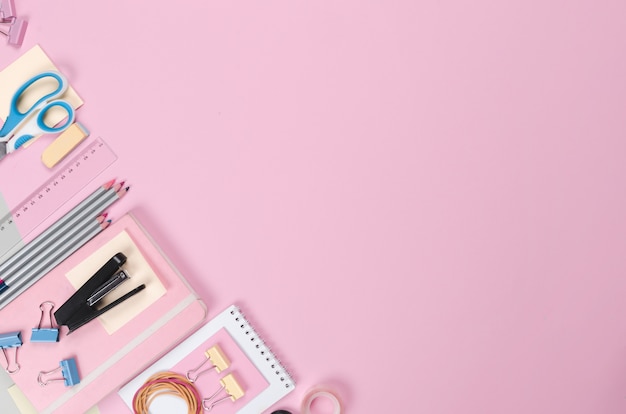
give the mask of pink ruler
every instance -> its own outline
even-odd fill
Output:
[[[100,137],[82,150],[72,159],[60,168],[40,186],[24,199],[16,204],[10,211],[0,218],[0,262],[9,257],[11,253],[25,243],[26,237],[46,219],[114,162],[117,157]]]

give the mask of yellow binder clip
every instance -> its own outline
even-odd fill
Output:
[[[210,412],[216,405],[229,399],[234,402],[244,396],[244,391],[231,372],[220,380],[221,388],[217,390],[214,394],[209,397],[202,400],[202,404],[204,409]],[[221,398],[214,400],[221,392],[225,392],[227,395]],[[207,404],[211,401],[210,405]]]
[[[211,369],[215,369],[217,373],[218,373],[226,369],[230,364],[229,360],[218,345],[215,345],[207,350],[205,353],[206,360],[197,367],[191,370],[187,371],[186,378],[192,383],[196,381],[203,374]],[[209,367],[202,370],[200,369],[210,361],[213,364]]]

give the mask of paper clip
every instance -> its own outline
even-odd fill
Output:
[[[12,374],[17,373],[20,369],[20,365],[18,361],[18,348],[22,346],[21,332],[17,331],[3,334],[0,334],[0,348],[2,348],[7,364],[5,369],[7,373]],[[10,348],[15,348],[15,354],[14,361],[15,369],[11,369],[11,362],[9,359],[7,349]]]
[[[63,381],[66,387],[70,387],[80,383],[80,377],[77,368],[76,362],[74,358],[70,358],[65,360],[60,361],[60,366],[54,370],[46,372],[42,371],[39,374],[37,378],[39,385],[45,386],[52,382]],[[43,377],[50,375],[58,371],[62,371],[62,378],[49,379],[44,382]]]
[[[27,21],[21,18],[14,16],[8,17],[2,17],[0,20],[0,34],[5,35],[8,39],[8,43],[15,46],[21,46],[22,44],[26,29],[28,25]]]
[[[37,328],[32,328],[31,337],[31,342],[59,342],[59,329],[53,327],[53,316],[52,312],[55,306],[53,302],[47,301],[40,304],[41,315],[38,326]],[[42,328],[45,313],[44,309],[46,304],[50,306],[49,312],[50,328]]]
[[[237,381],[231,372],[220,380],[221,386],[214,394],[209,397],[202,400],[202,405],[205,410],[210,411],[218,404],[229,399],[234,402],[245,395],[244,390]],[[207,403],[217,397],[220,392],[225,391],[227,395],[212,402],[207,407]]]
[[[203,374],[214,368],[217,373],[222,371],[227,368],[230,364],[229,360],[218,345],[216,345],[205,351],[206,360],[194,369],[187,371],[186,376],[187,380],[192,383],[196,381]],[[211,361],[213,365],[200,371],[201,368],[210,361]]]

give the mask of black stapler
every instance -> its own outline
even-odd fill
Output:
[[[105,296],[129,279],[129,275],[120,267],[125,263],[127,259],[125,255],[121,253],[117,253],[110,259],[82,286],[54,313],[58,326],[65,325],[69,328],[69,334],[92,320],[145,289],[145,284],[140,285],[109,304],[99,309],[96,306]]]

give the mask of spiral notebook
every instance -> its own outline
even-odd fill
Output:
[[[206,359],[204,352],[212,346],[218,345],[230,361],[229,367],[221,372],[211,370],[199,377],[195,384],[202,395],[206,397],[217,392],[219,399],[225,395],[219,395],[220,387],[219,379],[230,373],[235,375],[245,394],[235,402],[227,400],[216,406],[215,413],[257,414],[262,413],[296,388],[292,377],[246,318],[238,306],[231,305],[212,319],[205,325],[130,382],[120,389],[119,395],[132,412],[132,403],[135,393],[150,376],[161,371],[171,371],[183,373],[198,367]],[[176,412],[186,412],[186,405],[175,397],[163,395],[156,397],[150,407],[151,414],[170,414]]]

